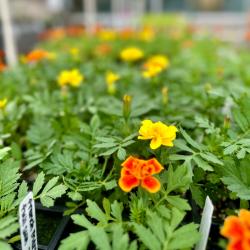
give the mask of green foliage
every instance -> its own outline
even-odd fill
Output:
[[[199,238],[196,225],[192,223],[182,226],[180,224],[184,217],[185,213],[175,208],[169,209],[163,206],[159,206],[157,210],[154,212],[147,208],[144,220],[145,220],[145,227],[143,224],[135,222],[128,222],[121,220],[122,216],[122,205],[116,201],[110,204],[109,200],[104,198],[103,203],[104,212],[94,201],[87,200],[87,206],[86,211],[91,218],[97,221],[97,224],[92,222],[84,215],[72,215],[72,218],[75,224],[85,228],[84,231],[72,234],[67,238],[63,240],[58,250],[69,249],[86,249],[91,241],[95,245],[97,249],[106,250],[113,250],[126,249],[130,250],[135,249],[140,249],[140,247],[146,247],[146,249],[187,249],[193,247]],[[137,235],[138,239],[130,242],[128,235],[129,232]],[[78,247],[81,238],[83,243]]]
[[[33,193],[34,199],[40,199],[41,203],[46,207],[50,207],[54,205],[54,203],[55,199],[61,197],[66,192],[67,188],[65,185],[61,184],[59,184],[57,185],[59,178],[60,177],[54,177],[46,183],[45,187],[44,185],[45,181],[45,176],[43,172],[41,172],[37,177],[35,183],[34,181],[33,189]]]
[[[226,166],[221,169],[222,179],[223,183],[228,186],[227,187],[230,191],[234,192],[238,197],[244,200],[250,200],[250,158],[248,157],[239,162],[231,160],[227,160],[225,165]]]

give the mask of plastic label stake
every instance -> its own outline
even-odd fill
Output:
[[[32,192],[29,192],[27,195],[20,204],[19,209],[19,218],[20,228],[21,242],[22,250],[38,250],[37,240],[36,223],[35,209],[35,205]]]
[[[214,209],[214,207],[210,198],[207,196],[206,198],[205,205],[203,210],[201,222],[199,231],[201,236],[200,240],[197,244],[195,248],[195,250],[206,250],[207,243],[211,226],[212,221],[212,217]]]

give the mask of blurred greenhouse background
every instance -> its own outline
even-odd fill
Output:
[[[15,39],[17,46],[19,52],[27,52],[38,40],[38,34],[47,28],[65,25],[78,24],[84,25],[87,27],[99,24],[120,28],[123,27],[136,27],[145,22],[147,25],[155,22],[160,22],[164,25],[166,13],[173,13],[181,16],[197,28],[204,28],[214,33],[226,41],[240,42],[244,41],[248,30],[250,30],[250,0],[9,0],[10,15],[11,15]],[[3,49],[2,29],[0,29],[0,49]]]

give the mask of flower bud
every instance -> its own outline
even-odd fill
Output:
[[[126,94],[126,95],[123,96],[123,115],[126,121],[129,117],[131,112],[131,104],[132,98],[131,96]]]
[[[168,102],[168,88],[167,87],[163,87],[161,93],[162,91],[162,101],[165,106]]]

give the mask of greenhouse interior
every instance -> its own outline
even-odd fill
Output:
[[[250,250],[250,33],[250,0],[0,0],[0,250],[192,250]]]

